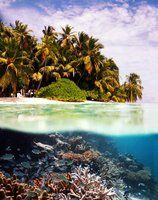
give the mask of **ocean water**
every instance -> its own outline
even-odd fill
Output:
[[[157,181],[158,179],[158,135],[156,134],[152,134],[152,133],[148,135],[144,135],[138,136],[140,135],[134,136],[130,135],[128,136],[114,137],[113,140],[119,151],[123,153],[128,153],[133,155],[136,159],[142,163],[148,168],[149,168],[152,174]]]
[[[75,146],[70,150],[81,154],[85,150],[90,148],[100,152],[101,156],[94,162],[88,164],[96,174],[109,181],[116,182],[115,187],[119,189],[124,194],[124,199],[131,199],[158,200],[158,117],[158,104],[124,104],[102,103],[61,103],[51,104],[26,105],[22,104],[0,104],[0,111],[0,171],[3,171],[7,176],[11,176],[17,164],[21,163],[26,171],[27,167],[34,172],[35,168],[30,168],[28,161],[36,163],[39,158],[37,155],[41,154],[37,148],[42,144],[52,146],[54,145],[53,141],[54,136],[64,143],[71,143],[71,137],[76,141],[79,141],[73,138],[83,137]],[[56,167],[51,170],[68,172],[69,168],[66,163],[66,167],[62,165],[57,169],[56,164],[49,162]],[[12,170],[10,169],[9,162],[12,158],[16,159],[12,163]],[[76,146],[82,146],[82,149],[76,149]],[[62,152],[68,151],[64,146]],[[108,165],[108,170],[107,174],[105,173]],[[22,178],[23,172],[21,169],[21,178]],[[48,157],[54,156],[50,153]],[[117,183],[120,179],[122,182]],[[29,174],[31,180],[31,172]],[[44,174],[44,171],[39,172]]]

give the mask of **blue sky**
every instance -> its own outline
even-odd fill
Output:
[[[124,1],[110,0],[44,0],[46,1],[40,0],[17,0],[15,1],[10,1],[13,7],[14,6],[29,6],[27,7],[34,6],[38,6],[36,5],[40,3],[44,3],[48,2],[52,4],[57,8],[62,8],[68,5],[76,5],[86,7],[88,7],[97,3],[103,3],[108,2],[121,4],[123,2],[128,2],[130,5],[137,4],[144,2],[145,4],[145,2],[151,5],[158,5],[158,1],[156,0],[148,0],[144,1],[140,0],[128,0]],[[1,0],[2,2],[4,1],[2,0]]]
[[[137,0],[66,0],[0,0],[0,15],[6,23],[12,23],[16,20],[19,20],[29,25],[35,35],[39,38],[42,36],[42,30],[45,25],[52,25],[59,31],[61,30],[61,26],[65,26],[67,24],[73,26],[75,31],[84,31],[93,36],[99,38],[106,48],[103,52],[107,57],[112,57],[119,66],[122,79],[123,82],[126,74],[133,72],[139,73],[143,81],[144,91],[144,96],[143,101],[148,102],[158,102],[158,93],[157,89],[158,85],[158,0],[149,0],[145,1]]]

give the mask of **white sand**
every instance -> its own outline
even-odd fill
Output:
[[[50,104],[65,103],[63,102],[53,100],[51,100],[44,98],[33,98],[17,97],[10,97],[6,98],[0,98],[0,104]]]
[[[86,103],[91,104],[99,104],[104,103],[105,105],[105,102],[90,101],[78,102],[67,102],[54,100],[50,100],[45,98],[37,98],[31,97],[25,98],[27,97],[2,97],[4,98],[0,98],[0,104],[82,104]],[[111,102],[107,103],[110,104],[110,103]]]

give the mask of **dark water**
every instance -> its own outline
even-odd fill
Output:
[[[150,169],[152,174],[157,181],[158,179],[158,134],[151,134],[153,133],[146,135],[141,135],[131,136],[133,135],[126,136],[112,137],[113,140],[119,151],[123,153],[129,153],[133,155],[136,159],[142,163],[148,168]]]
[[[120,179],[125,183],[121,190],[125,191],[129,190],[130,195],[139,199],[158,200],[158,192],[157,188],[158,174],[158,134],[139,135],[113,136],[99,135],[94,133],[77,131],[65,132],[58,134],[63,135],[58,138],[57,134],[54,138],[54,133],[50,134],[35,134],[13,131],[4,129],[0,129],[0,170],[7,174],[5,176],[12,176],[16,172],[20,174],[19,179],[23,180],[23,178],[31,180],[38,169],[39,160],[45,163],[49,166],[38,173],[39,176],[47,172],[48,168],[50,171],[50,166],[54,166],[51,171],[60,172],[67,172],[72,170],[78,164],[74,163],[68,164],[63,164],[57,166],[54,160],[52,161],[54,154],[58,160],[57,162],[61,161],[58,157],[59,152],[65,153],[71,151],[72,152],[81,154],[85,151],[92,149],[98,151],[103,155],[97,160],[90,163],[89,161],[87,165],[91,166],[91,170],[103,178],[112,180],[117,183],[115,186],[121,189],[121,184],[116,182]],[[41,153],[35,144],[39,142],[41,144],[45,144],[57,148],[52,151],[53,152],[47,151]],[[113,168],[109,175],[105,174],[103,169],[107,167],[107,164],[109,172]],[[77,140],[73,143],[71,138],[76,138],[81,136],[83,140]],[[7,160],[3,159],[3,156],[14,155],[14,158],[7,158]],[[70,150],[66,147],[69,143],[71,145]],[[56,143],[57,139],[61,145],[57,146]],[[22,164],[20,170],[16,167]],[[75,148],[80,145],[80,150]],[[81,162],[80,165],[84,165],[86,164]],[[114,173],[118,171],[119,175]],[[28,177],[26,177],[26,172],[28,173]],[[62,162],[66,162],[63,158]],[[104,162],[99,160],[99,159],[104,160]],[[109,164],[111,162],[111,167]]]

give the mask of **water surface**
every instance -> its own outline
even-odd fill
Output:
[[[64,131],[81,130],[104,134],[113,134],[117,135],[128,134],[140,134],[157,133],[158,131],[157,114],[158,116],[158,104],[131,104],[97,103],[57,103],[55,104],[34,105],[14,104],[6,104],[0,105],[0,127],[12,129],[26,132],[39,133],[48,133],[56,131]]]

